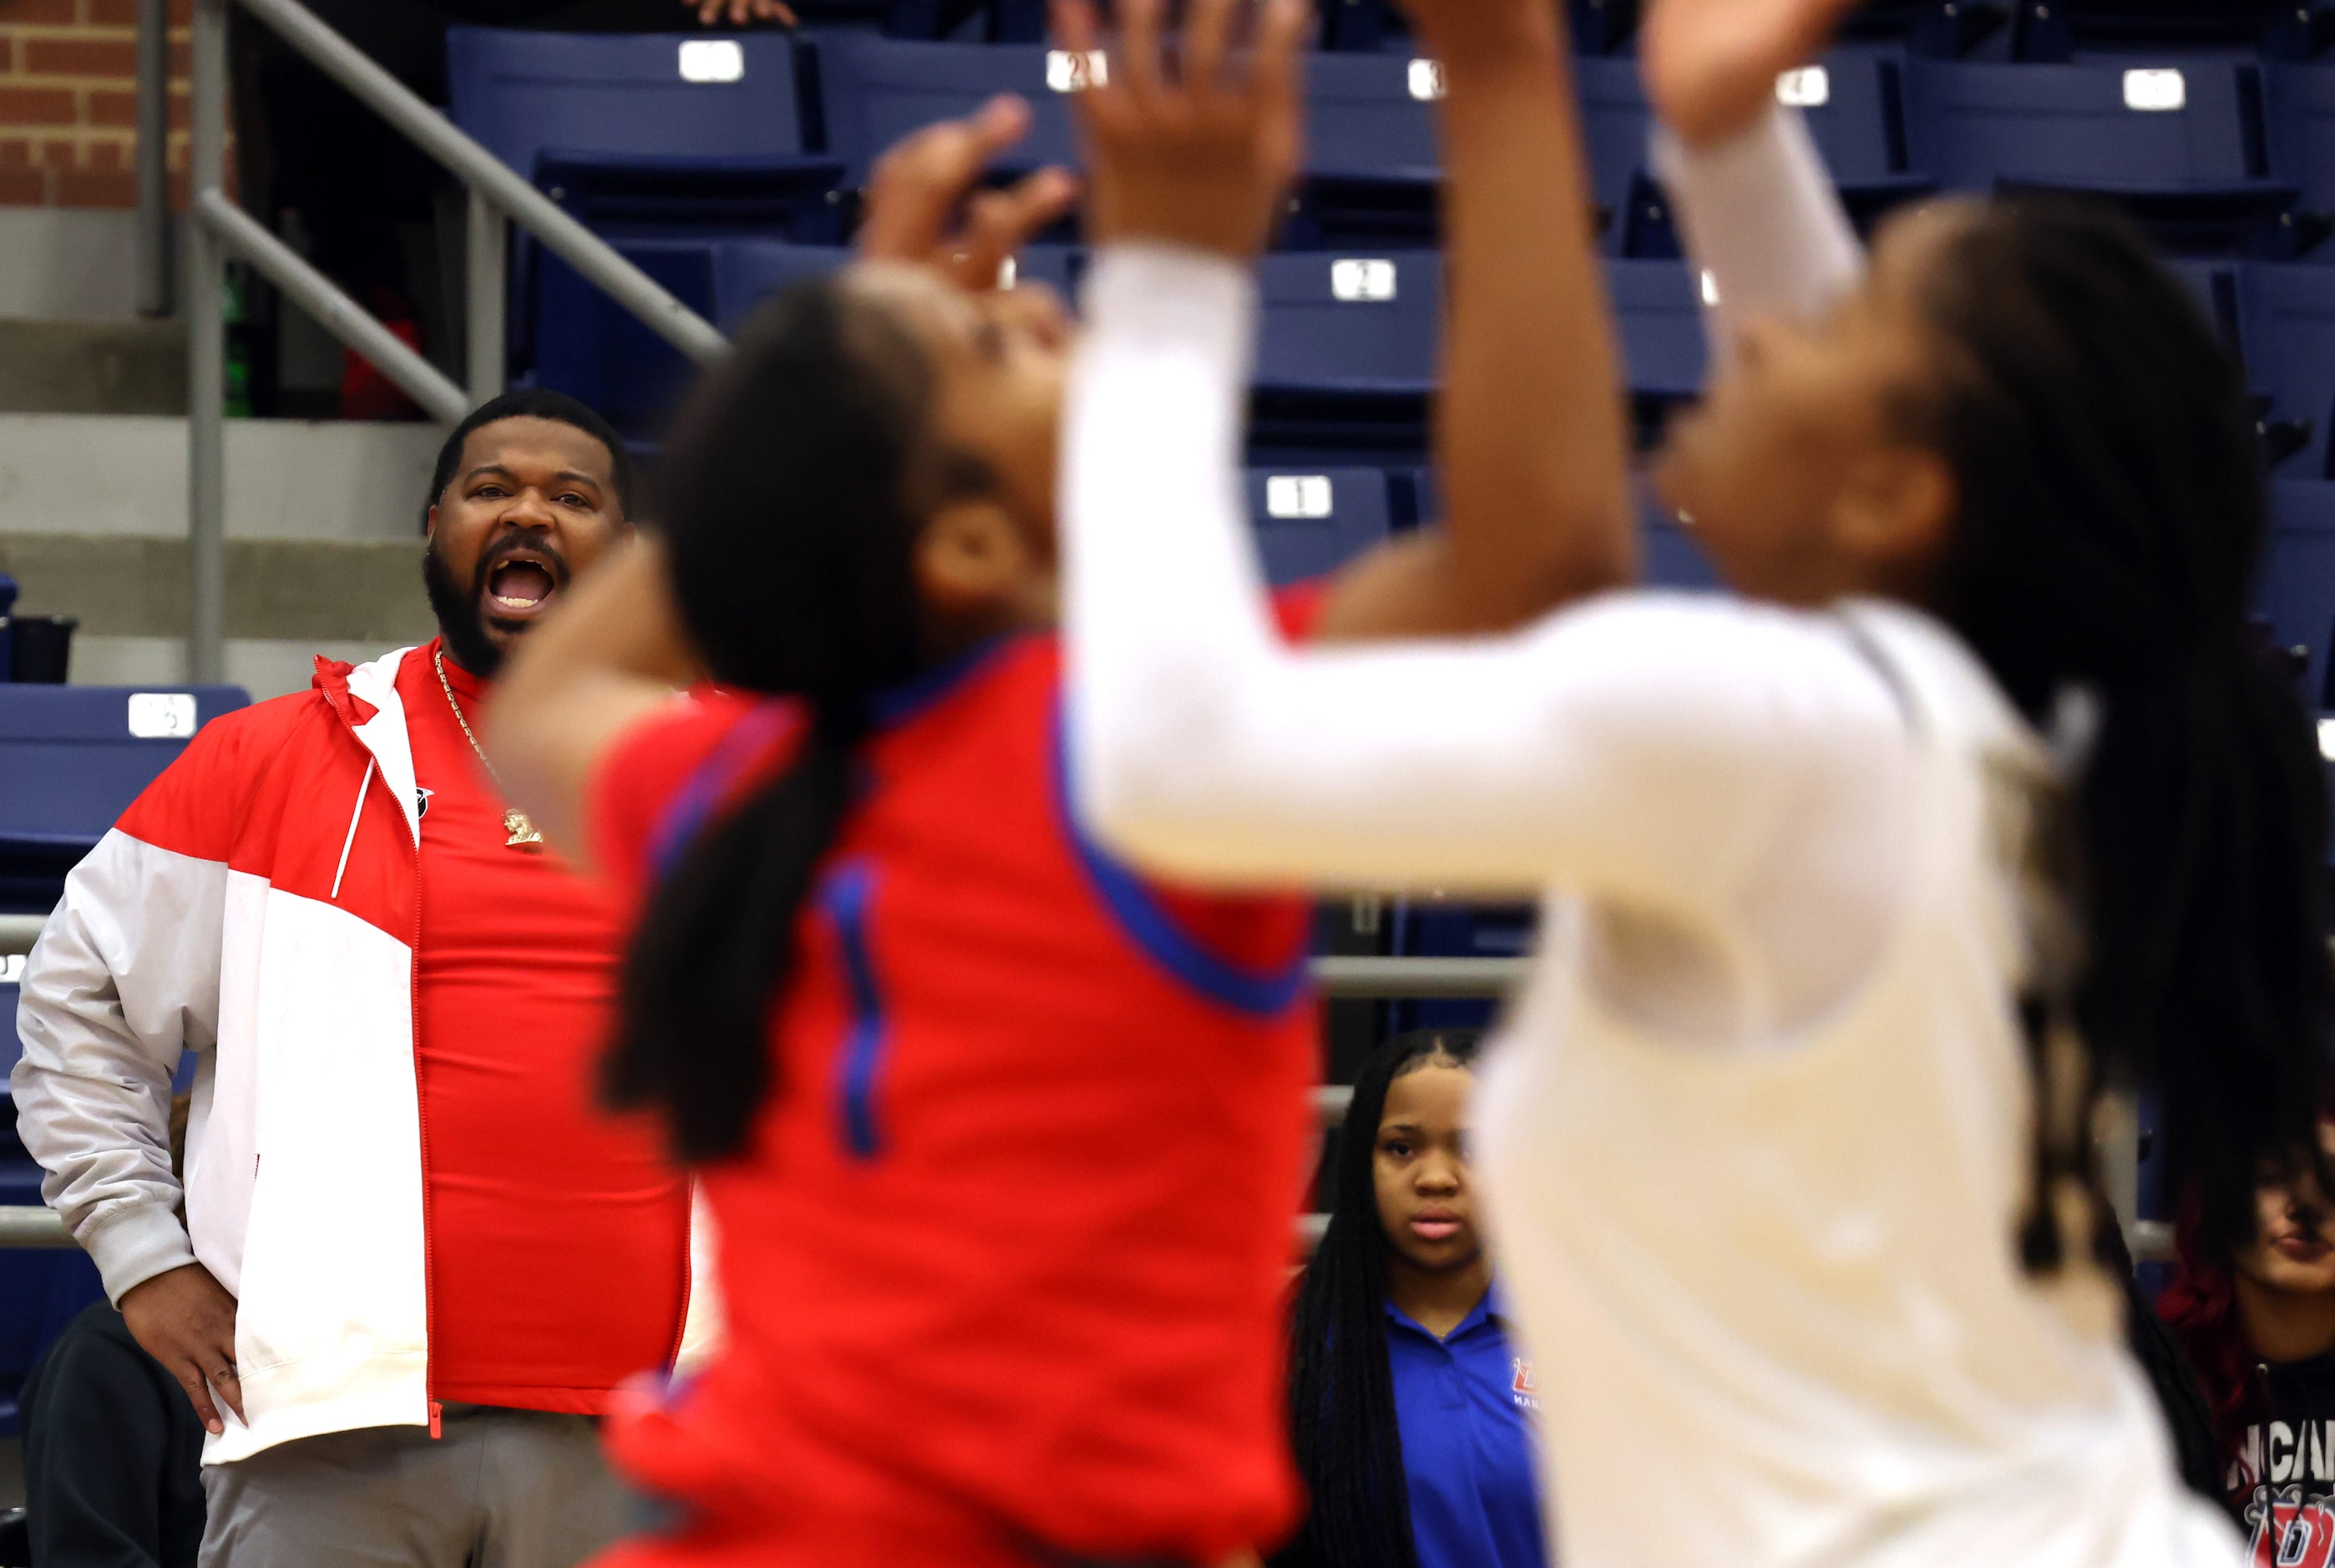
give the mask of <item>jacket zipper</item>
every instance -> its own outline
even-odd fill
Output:
[[[434,1249],[430,1176],[431,1166],[425,1081],[420,1052],[419,967],[422,938],[421,902],[421,861],[417,826],[413,837],[412,937],[409,978],[410,1036],[415,1078],[418,1135],[421,1159],[425,1304],[425,1398],[431,1439],[442,1437],[442,1407],[435,1397],[434,1371],[435,1330]]]

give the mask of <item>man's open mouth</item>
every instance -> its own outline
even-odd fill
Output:
[[[559,591],[559,576],[551,561],[531,551],[516,551],[495,563],[487,573],[483,595],[488,614],[499,617],[523,617],[536,613]]]

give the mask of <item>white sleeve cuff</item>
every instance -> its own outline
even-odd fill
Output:
[[[1783,309],[1805,315],[1820,315],[1855,286],[1863,270],[1862,251],[1800,112],[1773,102],[1758,121],[1725,143],[1697,150],[1687,147],[1664,127],[1656,127],[1652,149],[1655,171],[1669,194],[1687,253],[1711,274],[1722,317],[1736,317],[1747,310]]]
[[[97,1264],[108,1298],[118,1307],[122,1295],[147,1280],[197,1261],[187,1232],[171,1210],[153,1202],[122,1205],[82,1225],[76,1238]]]
[[[1170,345],[1182,352],[1202,353],[1212,365],[1245,382],[1250,368],[1258,291],[1251,268],[1220,254],[1152,240],[1109,244],[1099,249],[1085,276],[1082,292],[1086,329],[1138,350]]]

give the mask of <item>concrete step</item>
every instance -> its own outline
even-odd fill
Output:
[[[434,630],[420,583],[421,518],[441,430],[431,426],[236,420],[227,427],[228,677],[262,698],[305,687],[315,653],[355,661],[427,636]],[[70,677],[84,683],[170,682],[183,679],[187,623],[187,436],[185,421],[161,417],[0,413],[0,570],[19,579],[24,613],[76,615],[80,619]]]
[[[228,421],[226,432],[226,525],[229,537],[406,540],[418,538],[432,464],[445,431],[431,425],[261,420]],[[187,425],[182,418],[0,413],[0,532],[179,536],[187,527]]]
[[[178,320],[0,320],[0,412],[115,414],[172,414],[185,411],[188,376],[186,327]]]

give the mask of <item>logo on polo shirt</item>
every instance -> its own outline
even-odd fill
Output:
[[[1516,1408],[1536,1411],[1539,1409],[1533,1364],[1527,1358],[1512,1357],[1512,1394]]]
[[[417,820],[426,817],[434,791],[429,788],[417,786],[415,789]]]

